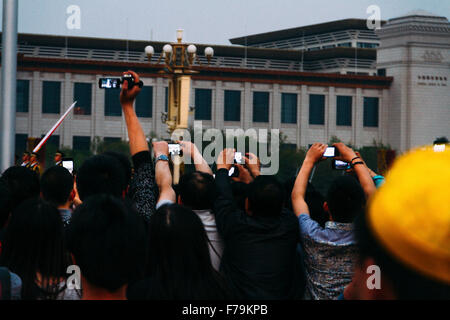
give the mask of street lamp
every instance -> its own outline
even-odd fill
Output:
[[[197,54],[197,47],[192,44],[187,44],[182,42],[183,34],[183,29],[178,29],[176,33],[177,42],[164,45],[163,50],[156,64],[160,64],[161,60],[164,59],[164,67],[162,72],[169,75],[168,108],[168,112],[162,114],[162,122],[168,125],[168,133],[171,134],[177,129],[187,129],[188,127],[191,75],[199,72],[192,69],[195,61],[200,65]],[[173,161],[174,165],[173,170],[173,179],[174,185],[178,183],[180,175],[182,161],[180,156],[174,156]],[[209,65],[214,54],[213,48],[207,47],[204,52]],[[144,49],[150,63],[155,51],[150,45]]]
[[[160,64],[164,59],[164,66],[163,72],[169,75],[168,113],[163,113],[162,121],[168,125],[168,132],[171,133],[177,129],[186,129],[188,126],[189,104],[190,85],[191,75],[199,72],[192,69],[195,61],[201,66],[197,53],[197,47],[192,44],[187,44],[182,42],[183,34],[183,29],[178,29],[176,33],[177,42],[164,45],[162,52],[156,64]],[[206,47],[204,53],[209,65],[214,54],[213,48]],[[150,45],[145,48],[145,52],[149,60],[151,60],[155,52],[154,48]]]

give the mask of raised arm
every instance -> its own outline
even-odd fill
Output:
[[[305,200],[305,195],[308,183],[309,178],[314,167],[316,162],[320,161],[327,147],[325,144],[315,143],[311,147],[308,151],[299,173],[296,179],[292,193],[291,197],[294,213],[298,216],[301,214],[309,214],[309,209],[307,204]]]
[[[158,202],[162,200],[167,200],[172,202],[176,202],[176,197],[175,192],[172,187],[172,176],[169,165],[169,157],[168,144],[165,141],[153,142],[153,149],[156,161],[155,168],[155,175],[156,183],[158,187],[159,191],[159,195]]]
[[[134,102],[141,89],[136,85],[130,89],[127,81],[126,80],[122,86],[122,90],[120,94],[120,100],[126,123],[128,132],[129,140],[130,152],[132,156],[140,152],[145,151],[149,151],[148,143],[145,136],[144,132],[133,107]],[[140,80],[138,74],[132,71],[129,71],[123,74],[132,74],[135,80],[135,83],[139,83]]]
[[[129,146],[134,168],[134,174],[130,183],[129,194],[138,211],[147,221],[155,211],[156,199],[158,192],[156,188],[154,166],[151,157],[147,140],[143,130],[133,107],[134,102],[141,89],[136,85],[131,88],[127,81],[123,84],[120,96],[120,101],[126,122],[129,139]],[[129,71],[124,74],[132,74],[135,80],[135,84],[140,82],[139,75],[132,71]]]
[[[233,195],[229,175],[228,177],[228,172],[234,162],[234,156],[235,150],[231,149],[224,149],[219,155],[217,161],[217,169],[215,181],[216,191],[217,195],[214,204],[213,213],[214,211],[217,226],[220,233],[224,238],[231,234],[233,222],[236,218],[236,207]]]
[[[367,199],[376,191],[376,188],[369,171],[363,160],[356,154],[353,150],[342,143],[337,143],[333,145],[338,149],[340,155],[336,159],[344,161],[351,164],[365,194]]]
[[[183,152],[183,153],[186,157],[190,157],[193,161],[196,171],[197,171],[213,175],[213,173],[210,167],[203,157],[201,153],[195,144],[189,141],[180,141],[176,142],[179,143]]]

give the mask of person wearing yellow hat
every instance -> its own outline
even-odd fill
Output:
[[[355,229],[359,250],[359,257],[352,282],[344,291],[343,298],[347,300],[352,299],[450,299],[450,147],[437,152],[431,147],[425,147],[410,152],[398,159],[386,178],[386,182],[373,197],[365,214],[357,219]]]

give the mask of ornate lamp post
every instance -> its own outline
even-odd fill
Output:
[[[162,114],[162,122],[168,125],[168,133],[171,134],[177,129],[188,129],[190,91],[191,75],[199,72],[192,69],[195,60],[199,63],[197,55],[197,47],[192,44],[187,44],[182,42],[183,34],[183,30],[179,29],[177,32],[177,42],[164,45],[162,53],[156,64],[160,64],[161,60],[164,59],[164,68],[162,72],[169,75],[168,108],[168,112]],[[172,156],[174,165],[173,172],[173,180],[174,184],[178,183],[180,175],[180,171],[182,160],[181,156]],[[150,62],[155,52],[153,46],[146,46],[145,52]],[[209,64],[214,54],[213,48],[207,47],[204,52]]]
[[[192,44],[187,44],[182,42],[183,30],[179,29],[177,32],[177,42],[164,45],[162,53],[156,64],[159,64],[163,58],[165,67],[162,72],[169,75],[168,112],[163,114],[163,123],[168,124],[168,132],[171,133],[177,129],[188,129],[189,103],[191,75],[199,72],[192,69],[195,60],[197,60],[197,47]],[[204,53],[209,63],[214,54],[213,48],[207,47]],[[154,52],[154,48],[148,45],[145,50],[150,62]]]

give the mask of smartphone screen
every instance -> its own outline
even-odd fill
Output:
[[[181,146],[178,144],[170,144],[168,145],[169,149],[169,153],[172,155],[181,155]]]
[[[72,175],[73,173],[74,166],[73,162],[73,159],[63,159],[62,162],[62,166],[68,170]]]
[[[335,147],[328,147],[323,155],[323,157],[329,157],[331,158],[336,156],[336,151]]]
[[[111,89],[120,88],[121,83],[121,79],[119,78],[100,78],[99,81],[99,88],[102,89]]]
[[[351,167],[349,163],[339,160],[334,160],[334,163],[333,168],[337,170],[346,170],[351,169]]]
[[[444,144],[435,144],[433,148],[434,152],[444,152],[446,149],[446,145]]]
[[[235,153],[235,157],[234,159],[236,163],[241,164],[242,164],[242,154],[241,152],[237,152]]]

